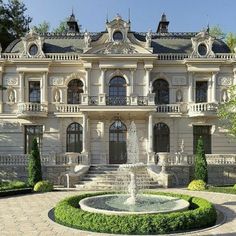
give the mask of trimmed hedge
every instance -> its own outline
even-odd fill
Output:
[[[202,180],[194,180],[190,182],[188,186],[188,190],[199,191],[201,191],[206,190],[207,186],[205,182]]]
[[[40,181],[36,183],[34,187],[34,191],[37,192],[48,192],[53,191],[53,184],[48,181]]]
[[[228,194],[236,194],[236,188],[232,186],[233,187],[221,187],[209,186],[206,190],[206,191],[211,192],[225,193]]]
[[[109,215],[87,212],[80,209],[79,202],[82,199],[87,197],[106,194],[107,193],[86,194],[67,198],[61,201],[56,205],[54,213],[56,222],[70,227],[82,230],[105,233],[126,234],[161,234],[181,231],[185,231],[200,228],[208,227],[214,225],[217,217],[215,208],[210,202],[204,199],[193,197],[186,195],[173,194],[169,193],[158,192],[149,194],[163,195],[182,198],[190,202],[190,209],[183,212],[176,212],[164,214],[154,214],[132,215]]]
[[[26,188],[28,187],[26,183],[22,181],[8,181],[10,182],[6,182],[0,183],[0,191],[12,190]]]

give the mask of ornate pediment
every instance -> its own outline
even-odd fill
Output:
[[[209,35],[209,32],[204,30],[204,31],[198,33],[195,37],[191,38],[193,51],[191,56],[194,57],[204,58],[215,57],[215,55],[213,51],[212,52],[212,47],[214,40],[214,38]]]

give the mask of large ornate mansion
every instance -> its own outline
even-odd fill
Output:
[[[232,53],[224,42],[211,36],[207,29],[197,33],[174,32],[168,32],[168,22],[164,13],[155,33],[150,31],[145,33],[136,32],[132,30],[130,21],[125,21],[118,15],[111,21],[107,21],[104,31],[96,33],[81,32],[73,13],[68,22],[68,31],[59,35],[49,33],[41,36],[32,30],[23,37],[12,42],[5,51],[0,53],[0,82],[6,89],[0,91],[0,152],[15,155],[29,153],[31,149],[32,139],[37,136],[41,154],[58,156],[70,153],[79,153],[84,162],[94,164],[115,164],[126,163],[127,159],[126,142],[128,135],[127,131],[131,122],[134,121],[137,127],[140,160],[145,163],[155,163],[155,153],[166,152],[173,154],[180,151],[180,145],[187,154],[194,154],[199,136],[203,136],[206,154],[230,154],[236,152],[236,142],[227,137],[227,131],[221,127],[217,115],[217,109],[219,104],[228,100],[227,90],[229,86],[236,83],[236,54]]]

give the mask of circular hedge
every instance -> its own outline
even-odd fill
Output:
[[[217,216],[214,206],[208,201],[204,199],[186,195],[158,192],[148,194],[164,195],[181,198],[190,202],[190,206],[189,210],[181,212],[176,212],[164,214],[154,214],[132,215],[109,215],[87,212],[80,209],[79,202],[81,199],[92,196],[101,195],[107,193],[85,194],[67,198],[59,202],[56,206],[54,211],[55,221],[66,226],[82,230],[104,233],[127,234],[161,234],[202,228],[211,226],[215,224]]]

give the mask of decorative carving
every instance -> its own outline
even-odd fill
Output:
[[[66,80],[69,81],[67,80],[77,79],[81,79],[81,77],[84,78],[85,77],[85,73],[87,72],[80,71],[80,72],[73,73],[67,76]]]
[[[175,86],[182,86],[187,84],[187,81],[185,76],[177,75],[178,76],[173,76],[172,79],[172,85]]]
[[[99,54],[133,54],[137,53],[137,52],[133,46],[131,46],[131,44],[123,42],[124,41],[114,41],[116,42],[108,43],[105,49],[104,47],[102,50],[98,51]]]
[[[227,90],[222,90],[222,97],[221,97],[223,102],[227,102],[229,99]]]
[[[215,55],[213,51],[212,50],[212,46],[214,42],[214,38],[210,36],[208,31],[204,30],[200,32],[195,36],[196,37],[191,38],[193,51],[191,55],[191,57],[215,57]]]
[[[55,100],[55,102],[59,103],[61,99],[60,94],[60,93],[59,89],[56,89],[54,98]]]
[[[232,85],[232,78],[231,77],[227,77],[223,76],[225,77],[219,77],[218,80],[218,85],[223,86],[228,86]]]
[[[149,28],[149,30],[146,34],[146,37],[145,40],[146,38],[146,42],[145,46],[146,48],[150,48],[151,46],[152,36],[152,32]]]
[[[91,40],[91,36],[90,35],[88,31],[87,33],[87,29],[84,34],[84,39],[85,47],[88,48],[90,47]]]
[[[64,79],[63,77],[50,77],[50,84],[56,86],[58,86],[63,85]]]
[[[19,127],[19,122],[3,122],[2,125],[2,129],[18,129]]]
[[[10,86],[18,85],[18,78],[8,78],[10,77],[6,78],[6,83],[9,87]]]
[[[176,102],[182,102],[183,100],[183,95],[181,90],[177,90],[176,93]]]

